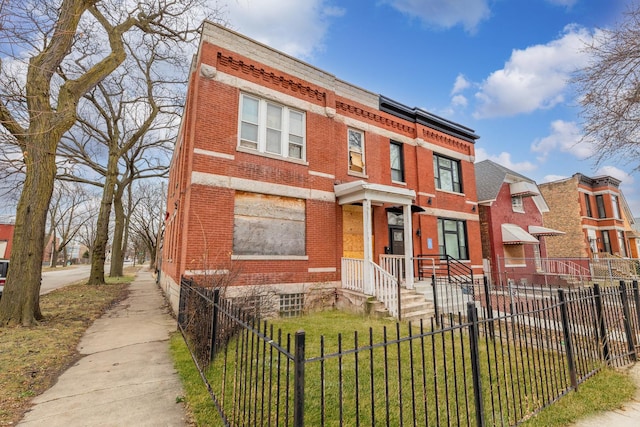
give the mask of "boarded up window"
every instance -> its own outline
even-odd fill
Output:
[[[505,261],[505,265],[517,266],[526,266],[526,261],[524,257],[524,245],[520,244],[514,244],[510,245],[503,245],[504,251]]]
[[[305,255],[305,201],[300,199],[241,192],[236,192],[234,214],[234,230],[233,251],[234,255]]]

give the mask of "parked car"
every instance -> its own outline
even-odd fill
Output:
[[[0,297],[1,299],[5,283],[9,265],[9,260],[0,260]]]

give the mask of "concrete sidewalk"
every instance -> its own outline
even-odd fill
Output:
[[[83,356],[80,360],[60,376],[56,384],[33,401],[35,405],[18,425],[25,426],[182,426],[188,425],[183,403],[176,403],[176,398],[183,395],[182,387],[169,354],[168,341],[170,332],[176,329],[176,322],[170,315],[161,293],[150,272],[141,270],[129,289],[130,296],[93,323],[81,339],[78,349]]]
[[[577,427],[633,427],[640,426],[640,363],[637,363],[629,369],[628,374],[635,382],[638,387],[633,399],[625,404],[620,409],[596,415],[577,422],[572,426]]]

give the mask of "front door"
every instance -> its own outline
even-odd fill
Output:
[[[403,226],[389,225],[390,243],[391,250],[391,254],[396,255],[404,255],[405,252],[404,247],[404,230]]]

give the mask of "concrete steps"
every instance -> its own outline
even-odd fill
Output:
[[[427,300],[425,296],[413,290],[403,288],[400,295],[401,301],[400,307],[401,309],[401,320],[417,323],[421,319],[427,320],[434,316],[435,312],[434,307],[432,302]],[[370,312],[373,316],[380,317],[388,317],[389,313],[382,302],[375,300],[369,302],[370,308]]]

